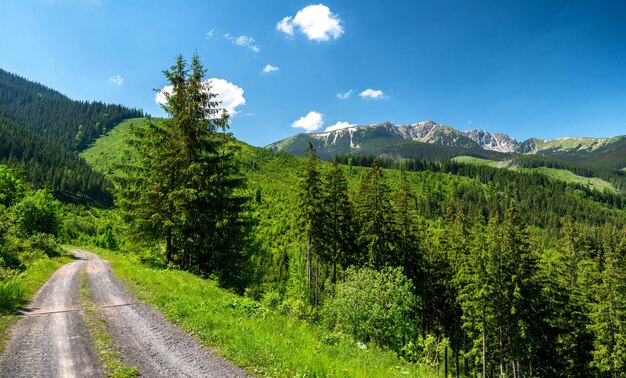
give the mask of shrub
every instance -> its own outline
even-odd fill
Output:
[[[31,247],[39,250],[45,253],[49,257],[59,256],[61,254],[61,250],[54,236],[49,234],[42,233],[38,233],[30,236],[29,240]]]
[[[346,272],[345,280],[337,284],[335,297],[327,302],[327,311],[334,321],[338,329],[351,334],[359,340],[366,342],[374,341],[382,346],[386,346],[398,352],[402,349],[402,337],[408,334],[412,327],[409,317],[410,312],[415,302],[412,292],[412,284],[399,268],[385,268],[380,271],[364,268],[359,269],[349,268]]]
[[[140,262],[152,267],[163,268],[167,266],[165,259],[164,253],[161,249],[157,247],[153,247],[145,250],[139,253],[139,258]]]
[[[60,217],[59,213],[60,207],[60,202],[54,199],[48,191],[44,190],[36,190],[35,192],[27,196],[14,206],[14,220],[19,230],[28,235],[33,235],[39,233],[51,234],[55,236],[58,234],[60,223]]]
[[[0,165],[0,204],[6,206],[10,206],[20,198],[24,190],[24,187],[21,181],[15,176],[10,168],[5,165]]]

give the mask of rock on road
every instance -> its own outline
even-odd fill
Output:
[[[4,352],[0,359],[0,377],[96,377],[104,375],[79,311],[69,311],[31,316],[39,313],[70,310],[80,307],[80,272],[85,268],[92,301],[96,303],[106,321],[108,330],[115,340],[127,364],[136,366],[144,377],[247,377],[246,373],[198,344],[195,339],[183,332],[150,307],[140,303],[115,279],[108,264],[89,251],[73,250],[78,260],[61,267],[43,287],[27,310],[28,317],[21,320],[14,329]]]

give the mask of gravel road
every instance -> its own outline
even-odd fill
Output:
[[[143,304],[103,308],[101,310],[107,322],[107,326],[111,334],[118,341],[122,355],[128,358],[128,363],[137,366],[143,376],[150,377],[248,377],[243,370],[234,366],[224,359],[215,355],[198,345],[195,339],[183,332],[150,307]],[[108,264],[93,254],[85,251],[75,251],[88,256],[87,277],[93,301],[100,306],[120,305],[126,303],[135,303],[136,299],[115,279]]]
[[[65,265],[57,270],[47,283],[43,286],[33,301],[23,312],[27,316],[16,325],[4,352],[0,358],[0,377],[102,377],[100,365],[90,338],[79,311],[73,311],[42,314],[53,311],[61,311],[78,308],[80,304],[80,271],[88,265],[85,256],[79,253],[78,260]]]
[[[150,307],[137,301],[113,275],[108,264],[93,253],[81,250],[72,250],[79,259],[60,268],[42,289],[26,312],[29,316],[21,320],[14,329],[6,350],[0,358],[0,377],[99,377],[103,374],[79,311],[72,311],[33,316],[38,313],[74,309],[80,306],[80,271],[85,268],[92,299],[99,307],[106,321],[108,330],[118,345],[126,363],[138,367],[143,377],[248,377],[244,371],[199,345],[194,338],[186,334]]]

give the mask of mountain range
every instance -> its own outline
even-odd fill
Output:
[[[316,133],[303,133],[278,141],[266,147],[276,151],[284,151],[303,156],[310,140],[322,158],[331,158],[335,155],[350,154],[372,154],[392,158],[426,158],[440,160],[466,155],[496,160],[504,160],[513,155],[538,155],[571,162],[603,166],[609,168],[621,168],[626,166],[626,136],[619,136],[611,138],[587,138],[567,137],[548,140],[533,138],[521,142],[505,134],[498,132],[493,134],[488,131],[475,129],[466,131],[460,131],[452,127],[431,121],[425,121],[412,124],[395,125],[389,122],[360,126],[353,125]]]

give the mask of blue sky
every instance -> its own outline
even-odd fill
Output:
[[[520,140],[532,137],[588,136],[599,137],[626,134],[626,1],[512,1],[500,0],[446,1],[293,1],[23,0],[0,1],[0,68],[42,83],[75,99],[111,102],[139,108],[155,116],[165,115],[156,102],[154,89],[167,85],[161,71],[171,66],[179,53],[189,58],[197,50],[208,71],[207,78],[216,78],[225,100],[234,109],[230,130],[239,138],[251,144],[261,146],[296,133],[317,127],[320,131],[342,122],[361,125],[380,122],[411,123],[430,119],[463,130],[475,128],[504,132]]]

